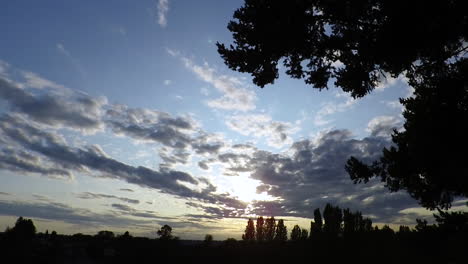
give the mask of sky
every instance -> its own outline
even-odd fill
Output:
[[[166,224],[173,226],[173,233],[183,239],[203,239],[205,234],[212,234],[215,239],[240,238],[249,217],[268,216],[285,219],[289,229],[296,224],[309,229],[314,208],[322,208],[329,203],[358,210],[378,224],[415,225],[415,218],[430,218],[433,212],[423,209],[405,192],[390,193],[378,179],[365,184],[353,184],[344,168],[347,158],[354,156],[368,162],[378,159],[383,148],[391,145],[391,131],[403,128],[402,107],[398,99],[413,95],[403,76],[384,80],[371,94],[356,100],[331,84],[328,90],[319,90],[287,76],[281,67],[280,79],[262,89],[253,85],[251,76],[233,71],[225,66],[216,49],[216,42],[232,44],[232,37],[226,27],[234,12],[244,1],[189,0],[35,1],[3,1],[0,10],[0,149],[0,230],[13,225],[18,216],[32,218],[39,231],[52,230],[67,234],[79,233],[94,234],[100,230],[154,237],[158,228]],[[466,200],[453,203],[453,209],[466,209]]]

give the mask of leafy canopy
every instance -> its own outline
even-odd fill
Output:
[[[403,74],[415,90],[414,97],[400,100],[406,109],[403,115],[406,120],[403,131],[394,131],[392,138],[394,144],[391,148],[383,150],[382,158],[371,165],[364,164],[355,158],[349,160],[345,168],[355,182],[366,182],[373,177],[379,177],[391,191],[406,190],[426,208],[449,208],[455,196],[468,196],[468,163],[463,153],[468,150],[468,139],[465,124],[468,119],[468,84],[467,79],[468,21],[466,1],[461,0],[411,1],[356,0],[352,1],[321,0],[273,1],[261,0],[245,0],[244,5],[233,13],[234,20],[229,22],[228,29],[233,33],[234,43],[228,47],[224,44],[217,43],[218,52],[231,69],[252,74],[254,84],[261,87],[274,82],[278,77],[278,64],[282,63],[286,69],[286,73],[293,78],[301,79],[319,89],[327,88],[330,81],[356,98],[366,95],[388,76],[396,77]]]

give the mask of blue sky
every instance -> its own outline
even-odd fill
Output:
[[[232,37],[226,27],[234,10],[242,5],[242,1],[57,1],[42,1],[5,1],[0,10],[0,108],[0,229],[12,224],[18,215],[33,218],[39,230],[54,229],[63,233],[92,233],[104,229],[153,236],[159,226],[169,223],[180,238],[202,239],[206,233],[214,234],[216,239],[241,236],[246,218],[257,215],[273,215],[287,219],[288,225],[300,224],[308,228],[312,210],[329,202],[361,211],[376,223],[413,224],[416,217],[430,216],[431,212],[423,210],[405,193],[389,193],[381,183],[373,181],[365,185],[353,185],[343,168],[348,156],[354,155],[368,161],[378,158],[383,146],[389,146],[391,129],[402,129],[400,97],[411,96],[411,91],[403,78],[385,80],[373,93],[356,101],[331,84],[329,90],[320,91],[282,74],[275,83],[262,89],[254,86],[249,75],[231,71],[223,63],[216,50],[215,42],[230,43]]]

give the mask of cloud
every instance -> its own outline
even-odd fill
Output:
[[[129,192],[134,192],[134,190],[127,188],[121,188],[118,190]]]
[[[52,202],[37,202],[33,203],[29,202],[11,201],[6,201],[0,200],[0,215],[21,216],[32,218],[38,218],[50,220],[61,221],[69,223],[90,226],[101,226],[103,225],[128,227],[128,226],[151,225],[151,221],[144,221],[118,216],[114,214],[103,214],[95,213],[87,209],[78,208],[74,208],[62,203]]]
[[[76,196],[81,199],[100,199],[104,198],[111,199],[116,199],[125,202],[133,204],[139,204],[140,202],[139,200],[127,198],[125,197],[119,197],[114,195],[102,194],[98,194],[89,192],[86,192],[78,194]]]
[[[198,161],[198,165],[201,169],[205,170],[208,170],[209,168],[209,167],[205,161],[200,161],[199,163]]]
[[[238,218],[245,214],[245,210],[240,210],[229,208],[223,208],[215,206],[210,205],[206,205],[198,203],[190,202],[186,202],[186,205],[195,208],[202,210],[205,214],[186,214],[185,217],[194,218],[216,219],[229,218]]]
[[[273,121],[270,116],[263,114],[251,114],[249,115],[235,115],[228,118],[226,124],[229,128],[245,136],[252,136],[256,138],[262,138],[266,139],[267,145],[278,148],[283,147],[292,143],[292,140],[289,135],[296,132],[299,128],[294,127],[288,122]]]
[[[76,93],[66,90],[56,91],[52,93],[34,93],[34,91],[28,91],[19,87],[14,83],[0,77],[0,98],[5,99],[12,111],[26,115],[34,121],[51,126],[72,128],[89,132],[93,132],[103,128],[100,119],[103,113],[102,108],[108,101],[104,98],[94,98],[82,93]],[[40,78],[41,81],[29,81],[29,85],[34,85],[37,87],[42,88],[50,86],[54,88],[60,88],[60,86],[47,82]]]
[[[171,84],[172,82],[173,81],[166,79],[166,81],[165,79],[163,83],[165,83],[163,84],[167,86]]]
[[[215,187],[204,178],[196,179],[188,173],[167,168],[163,166],[157,171],[142,166],[134,167],[111,158],[101,151],[99,147],[93,146],[78,148],[68,146],[62,137],[50,131],[44,131],[38,126],[30,123],[17,115],[6,114],[0,117],[0,141],[9,143],[3,148],[12,148],[16,150],[24,150],[41,158],[54,169],[59,168],[71,175],[75,172],[84,173],[89,175],[122,180],[139,186],[158,190],[164,193],[170,194],[180,198],[188,198],[229,207],[238,207],[245,208],[245,204],[227,194],[217,194]],[[31,173],[39,173],[45,176],[55,176],[56,172],[52,170],[32,170]],[[15,165],[1,163],[4,168],[11,170],[26,170],[26,168]],[[186,123],[175,120],[174,125],[178,126],[187,127]],[[190,185],[196,187],[195,189],[189,188]],[[174,119],[167,122],[173,123]]]
[[[62,169],[54,164],[47,163],[44,159],[30,153],[26,151],[20,149],[8,148],[0,148],[0,169],[23,173],[35,173],[48,176],[52,178],[73,179],[73,175],[70,171]]]
[[[222,138],[214,134],[210,134],[203,131],[198,125],[196,121],[188,117],[174,117],[167,113],[159,111],[146,109],[130,108],[120,105],[114,105],[106,112],[106,123],[112,130],[115,134],[129,137],[142,142],[151,142],[160,144],[159,154],[164,163],[164,167],[171,167],[177,164],[186,164],[190,159],[193,153],[201,155],[217,154],[224,145]]]
[[[157,6],[158,20],[158,24],[162,27],[166,27],[167,25],[167,14],[169,10],[169,0],[159,0]]]
[[[111,207],[118,210],[118,214],[127,216],[131,216],[145,218],[149,218],[153,220],[177,220],[177,218],[171,217],[167,217],[159,216],[153,211],[145,211],[137,210],[134,208],[127,205],[121,204],[117,204],[113,203],[115,204],[111,204]]]
[[[208,154],[210,155],[219,153],[219,152],[225,145],[224,140],[221,136],[214,134],[210,134],[206,132],[202,131],[201,130],[197,136],[193,138],[191,145],[192,149],[198,154]]]
[[[58,52],[68,58],[68,59],[76,70],[78,71],[83,78],[87,76],[87,75],[84,69],[79,61],[73,56],[72,55],[69,50],[66,49],[63,43],[57,43],[56,46]]]
[[[381,182],[373,181],[366,185],[354,185],[344,170],[345,161],[352,155],[369,163],[380,156],[382,148],[391,144],[388,135],[392,127],[398,126],[398,119],[391,117],[376,117],[368,123],[369,136],[358,140],[347,130],[322,131],[315,139],[302,139],[294,142],[290,136],[297,128],[287,122],[273,121],[270,116],[263,114],[236,114],[226,120],[227,126],[241,134],[265,139],[268,145],[282,147],[290,144],[289,150],[283,153],[275,153],[258,149],[250,144],[240,144],[232,145],[220,135],[205,132],[197,121],[188,116],[175,116],[161,111],[117,105],[109,105],[105,99],[99,99],[59,86],[31,73],[22,88],[8,79],[0,78],[0,98],[6,100],[9,112],[0,116],[0,169],[26,173],[34,173],[49,177],[71,179],[75,173],[121,180],[190,201],[190,205],[202,213],[189,215],[194,219],[203,215],[212,220],[227,217],[241,217],[248,214],[310,217],[314,208],[323,206],[327,201],[374,215],[376,220],[387,220],[403,209],[417,205],[406,193],[388,193]],[[157,144],[161,161],[159,169],[154,169],[126,164],[111,157],[98,145],[80,144],[79,148],[69,144],[58,128],[72,128],[80,132],[103,130],[141,142]],[[209,170],[212,163],[219,165],[221,175],[248,175],[253,179],[261,182],[257,189],[258,193],[265,193],[276,199],[272,201],[255,201],[250,206],[228,193],[220,193],[208,179],[193,176],[189,173],[174,169],[176,165],[189,164],[194,159],[202,170]],[[254,108],[255,94],[251,93],[251,99],[243,101],[237,97],[239,90],[246,88],[235,78],[218,76],[208,65],[198,66],[189,61],[188,65],[199,77],[236,102],[237,106],[228,110],[247,111]],[[344,101],[333,106],[329,102],[317,115],[319,121],[329,122],[326,117],[334,113],[344,111],[353,105],[354,101],[347,97]],[[155,212],[139,211],[127,205],[115,203],[111,205],[118,215],[126,211],[132,216],[149,217]],[[82,196],[91,199],[107,198],[135,204],[137,200],[105,194],[87,193]]]
[[[380,101],[387,106],[392,109],[396,109],[401,111],[399,112],[403,112],[405,108],[400,102],[399,100],[395,100],[391,101]]]
[[[185,148],[189,146],[191,141],[190,134],[195,133],[195,128],[194,121],[188,118],[180,117],[173,117],[169,114],[164,112],[154,110],[134,108],[130,108],[122,105],[114,105],[106,112],[106,122],[113,132],[119,135],[124,135],[139,140],[149,142],[156,142],[168,147]]]
[[[392,133],[394,129],[398,129],[402,128],[403,122],[401,118],[393,116],[379,116],[370,120],[367,126],[366,131],[370,133],[372,137],[385,137],[390,138]]]
[[[255,92],[248,88],[246,84],[238,78],[226,75],[219,75],[214,68],[210,67],[207,63],[201,66],[196,64],[189,58],[181,56],[179,52],[168,49],[168,53],[173,56],[178,57],[182,60],[186,68],[193,72],[195,75],[203,81],[210,84],[223,95],[220,98],[212,99],[206,102],[208,106],[212,108],[225,110],[248,111],[256,109],[255,102],[257,99]]]
[[[156,171],[143,167],[134,167],[105,156],[91,148],[87,149],[68,147],[62,138],[54,134],[44,131],[39,128],[28,123],[16,116],[9,115],[5,115],[0,118],[0,129],[2,137],[5,142],[9,142],[13,146],[21,147],[37,154],[39,154],[57,167],[61,167],[68,170],[86,173],[90,170],[94,170],[100,172],[103,177],[115,178],[146,187],[155,188],[167,193],[184,196],[190,195],[194,192],[183,185],[179,184],[179,181],[197,185],[198,181],[188,174],[183,172],[166,170],[160,171]]]
[[[391,220],[392,215],[407,207],[416,206],[416,202],[403,192],[395,193],[388,192],[381,182],[375,179],[366,184],[353,184],[343,167],[350,156],[354,156],[366,162],[370,162],[379,158],[383,147],[391,145],[389,139],[384,137],[372,136],[356,140],[348,130],[333,130],[321,133],[315,140],[305,139],[294,142],[288,151],[282,154],[261,150],[256,150],[252,153],[225,153],[219,154],[215,162],[224,164],[226,172],[241,172],[250,174],[251,178],[261,181],[261,185],[256,188],[258,193],[265,193],[275,198],[271,201],[254,201],[247,210],[247,214],[305,217],[312,217],[313,208],[322,208],[327,202],[361,211],[365,214],[375,215],[375,219],[380,221]]]
[[[357,100],[356,100],[348,95],[345,96],[347,97],[345,101],[340,103],[338,102],[328,102],[321,105],[321,109],[317,111],[317,112],[314,118],[314,124],[317,126],[324,126],[334,121],[331,119],[327,119],[327,117],[334,114],[339,112],[343,112],[353,107]],[[344,97],[343,94],[338,94],[338,97]]]
[[[10,67],[10,65],[6,62],[2,60],[0,60],[0,77],[4,77],[4,78],[8,76],[8,70]]]
[[[399,84],[400,85],[408,86],[408,80],[405,75],[401,74],[398,77],[394,78],[392,76],[388,76],[388,78],[386,78],[384,77],[378,84],[375,88],[376,91],[381,92],[388,88]]]
[[[31,72],[23,71],[22,74],[26,81],[25,85],[28,87],[40,89],[47,88],[61,89],[65,89],[64,85],[57,84],[49,80],[43,78],[35,73]]]

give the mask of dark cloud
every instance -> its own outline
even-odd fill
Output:
[[[111,206],[116,209],[128,212],[134,211],[135,210],[131,207],[127,205],[119,204],[112,204]]]
[[[391,145],[388,137],[372,136],[361,139],[354,139],[348,130],[333,130],[322,134],[314,140],[307,139],[294,142],[287,154],[278,154],[267,151],[257,150],[250,154],[225,153],[218,156],[217,161],[225,164],[227,172],[249,172],[251,178],[260,180],[262,184],[256,190],[260,193],[264,192],[279,199],[275,201],[254,201],[252,208],[248,213],[266,215],[312,217],[312,213],[315,208],[322,208],[328,202],[351,208],[355,210],[362,210],[365,214],[372,215],[375,220],[389,220],[392,214],[396,214],[402,209],[417,205],[406,193],[389,193],[379,181],[374,180],[366,184],[353,184],[343,167],[350,156],[354,156],[366,162],[370,162],[379,158],[383,147]]]
[[[116,199],[125,202],[133,204],[139,204],[140,201],[135,199],[132,199],[124,197],[119,197],[114,195],[102,194],[98,194],[89,192],[85,192],[75,195],[79,198],[84,199],[99,199],[103,198],[112,199]]]
[[[3,195],[8,196],[12,195],[12,194],[5,192],[1,192],[0,190],[0,195]]]
[[[52,93],[37,92],[33,93],[19,87],[15,84],[7,80],[0,77],[0,98],[6,100],[10,106],[12,111],[27,115],[28,117],[37,122],[53,126],[60,126],[83,130],[95,130],[101,128],[102,124],[100,120],[102,107],[106,103],[104,99],[96,99],[84,94],[71,92],[65,89],[56,91]]]
[[[208,170],[209,168],[206,162],[202,161],[200,161],[199,163],[198,161],[198,165],[201,169],[205,170]]]
[[[223,146],[224,145],[220,143],[212,144],[195,143],[193,144],[192,145],[193,150],[194,149],[197,154],[214,154],[219,152],[219,151]]]
[[[127,188],[121,188],[118,190],[129,192],[134,192],[134,190]]]
[[[234,149],[247,150],[254,150],[257,148],[249,144],[235,144],[231,147]]]
[[[113,131],[115,133],[125,135],[138,140],[154,142],[162,144],[163,146],[175,148],[186,148],[190,145],[191,139],[190,134],[194,132],[194,128],[193,121],[187,118],[177,117],[175,118],[167,113],[153,110],[129,108],[121,105],[116,105],[106,111],[107,123]]]
[[[134,208],[130,206],[122,204],[117,204],[113,203],[115,204],[111,204],[111,207],[118,210],[120,215],[131,216],[145,218],[150,218],[154,220],[175,220],[178,218],[170,217],[165,217],[159,216],[153,211],[145,211],[137,210]]]
[[[183,196],[189,196],[193,191],[178,182],[185,182],[197,185],[197,180],[185,172],[167,170],[155,171],[145,167],[134,167],[120,162],[111,158],[101,155],[97,152],[79,148],[74,148],[66,146],[64,141],[57,135],[44,131],[32,125],[22,121],[20,118],[9,115],[0,117],[0,130],[3,136],[7,138],[10,142],[41,155],[49,160],[49,162],[55,163],[65,169],[74,170],[80,172],[86,172],[90,169],[95,170],[102,173],[102,176],[116,178],[146,187],[155,188],[167,193]]]
[[[0,169],[4,169],[17,172],[24,173],[36,173],[52,177],[61,178],[70,178],[73,176],[69,171],[61,169],[59,166],[52,166],[54,165],[47,166],[44,160],[25,151],[17,149],[9,148],[0,148]]]
[[[126,226],[132,226],[150,224],[152,222],[120,217],[118,217],[114,214],[101,214],[95,213],[87,209],[73,208],[62,203],[46,202],[48,203],[39,202],[33,203],[29,202],[9,201],[4,201],[0,200],[0,215],[16,216],[20,216],[45,219],[49,220],[62,221],[69,223],[90,226],[113,225]]]
[[[97,146],[84,148],[76,148],[67,146],[65,141],[59,136],[41,129],[33,124],[30,124],[18,116],[8,114],[0,117],[0,137],[13,146],[17,148],[22,148],[41,156],[55,166],[71,171],[75,171],[83,173],[98,172],[103,177],[118,179],[134,184],[149,188],[153,188],[165,193],[171,194],[179,197],[196,199],[215,204],[223,204],[231,207],[236,206],[245,208],[245,204],[231,197],[227,194],[213,194],[216,188],[206,180],[197,180],[189,174],[185,172],[172,170],[167,168],[161,167],[159,171],[140,166],[136,167],[125,164],[109,157]],[[185,184],[199,185],[200,183],[207,186],[200,191],[196,191],[186,186]]]

